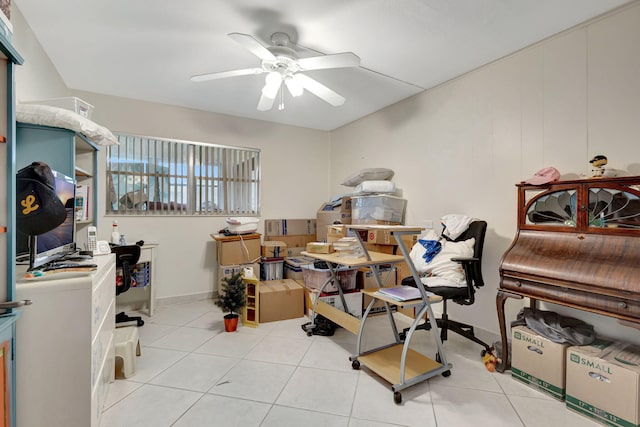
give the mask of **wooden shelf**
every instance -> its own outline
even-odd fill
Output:
[[[358,356],[358,360],[367,367],[393,385],[397,385],[401,383],[400,378],[400,364],[402,356],[403,344],[398,344],[364,355]],[[407,357],[405,363],[405,383],[416,377],[422,376],[431,371],[442,367],[441,364],[412,349],[408,349]]]
[[[75,169],[75,176],[78,177],[92,177],[93,175],[89,172],[83,169],[76,166]]]
[[[395,299],[379,294],[378,291],[381,288],[370,288],[366,289],[361,290],[362,293],[378,300],[384,301],[402,308],[407,307],[413,307],[421,305],[425,302],[420,298],[412,300],[403,301],[399,301]],[[430,303],[437,303],[442,301],[442,297],[435,295],[430,295],[428,298]]]
[[[337,253],[327,254],[310,253],[303,250],[302,255],[318,259],[323,261],[346,266],[351,267],[365,267],[373,265],[397,263],[405,261],[404,257],[401,255],[395,255],[376,252],[367,252],[372,260],[369,260],[365,257],[340,257]]]

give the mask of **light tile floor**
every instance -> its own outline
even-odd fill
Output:
[[[354,371],[348,358],[355,352],[356,336],[340,328],[332,337],[308,336],[300,328],[308,319],[302,318],[262,324],[257,328],[239,327],[236,333],[224,333],[222,312],[209,300],[163,306],[139,329],[142,348],[135,375],[129,379],[117,379],[110,387],[100,427],[189,426],[296,427],[301,426],[354,427],[414,426],[425,427],[490,426],[563,427],[600,425],[566,409],[564,404],[512,380],[509,373],[489,373],[481,362],[479,346],[453,334],[445,344],[446,356],[453,368],[449,377],[438,376],[402,391],[403,403],[396,406],[389,384],[367,369]],[[366,349],[392,340],[387,316],[375,316],[368,321],[364,342]],[[436,355],[432,333],[420,332],[414,335],[412,346],[428,355]],[[408,317],[396,315],[400,327],[408,324]]]

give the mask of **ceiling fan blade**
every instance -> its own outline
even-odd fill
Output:
[[[345,98],[329,88],[304,74],[299,73],[296,74],[296,78],[301,85],[307,90],[315,95],[333,106],[340,106],[344,104]]]
[[[299,59],[297,62],[299,66],[303,70],[311,70],[335,68],[356,67],[360,65],[360,58],[356,55],[350,52],[346,52],[344,53],[325,55]]]
[[[262,60],[276,60],[275,56],[264,46],[260,43],[253,37],[249,35],[240,33],[229,33],[228,36],[238,43],[242,45],[252,53]]]
[[[194,82],[201,82],[205,81],[225,78],[237,76],[250,75],[255,75],[260,74],[266,72],[261,68],[251,68],[249,69],[245,69],[229,71],[221,72],[210,73],[191,76],[190,80]]]
[[[270,98],[268,97],[263,94],[262,93],[257,107],[258,112],[259,111],[267,111],[271,109],[273,105],[274,101],[275,98]]]

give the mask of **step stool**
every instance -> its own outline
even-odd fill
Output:
[[[116,372],[119,364],[121,366],[121,370],[123,378],[129,378],[135,374],[136,368],[136,356],[141,356],[138,329],[134,326],[116,328],[114,333],[115,349],[115,358]]]

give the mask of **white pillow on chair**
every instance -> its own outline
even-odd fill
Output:
[[[451,279],[451,284],[447,286],[466,286],[464,271],[461,265],[455,261],[451,261],[452,258],[458,258],[473,257],[474,253],[475,238],[471,238],[466,240],[458,242],[453,242],[445,240],[441,241],[442,245],[442,249],[429,264],[431,275],[441,278]]]
[[[426,286],[466,286],[464,271],[459,263],[450,260],[454,258],[474,257],[475,238],[471,238],[460,242],[454,242],[443,239],[439,240],[442,246],[440,251],[429,263],[425,262],[423,256],[427,250],[418,242],[413,246],[410,255],[416,269],[420,273],[438,277],[444,279],[448,279],[449,284],[445,285],[439,284],[432,284]],[[424,236],[420,237],[421,240],[438,240],[439,236],[430,229]]]

